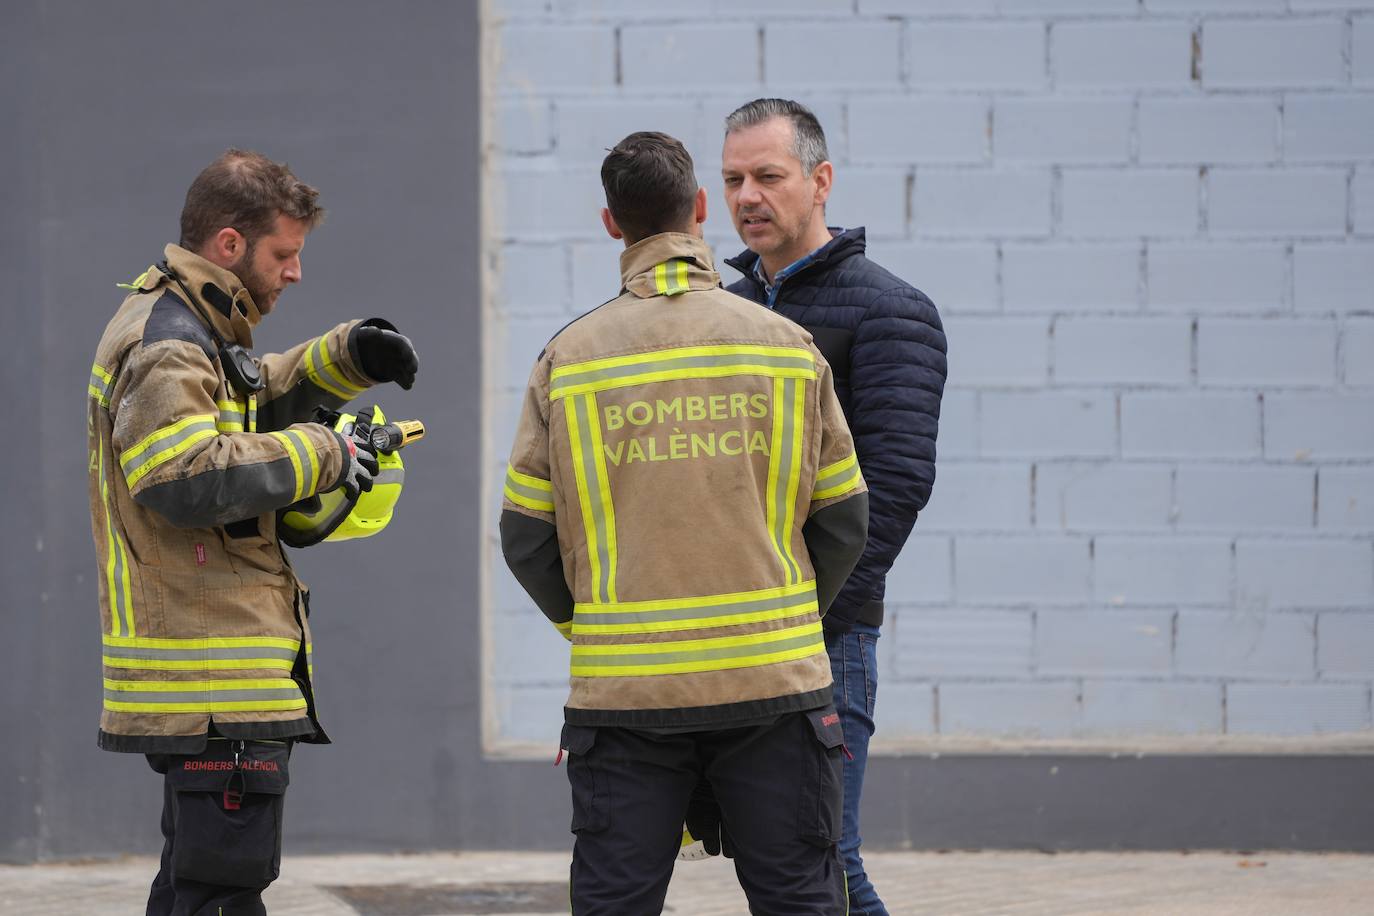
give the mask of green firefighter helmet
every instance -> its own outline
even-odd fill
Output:
[[[309,547],[324,541],[339,541],[369,537],[383,530],[391,520],[404,483],[404,465],[399,450],[377,452],[379,468],[371,490],[352,497],[342,487],[301,500],[277,512],[277,533],[282,542],[293,547]],[[353,414],[340,414],[333,428],[342,435],[348,435],[358,418]],[[374,426],[386,423],[381,407],[374,407],[371,422]]]

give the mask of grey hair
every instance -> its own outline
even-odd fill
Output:
[[[793,127],[793,153],[808,174],[829,158],[824,132],[817,118],[809,108],[795,101],[775,98],[760,98],[747,103],[728,115],[725,121],[725,132],[727,136],[733,132],[760,124],[775,118],[784,118],[790,121]]]

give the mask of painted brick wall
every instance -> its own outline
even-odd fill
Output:
[[[888,741],[946,736],[1127,739],[1148,735],[1310,736],[1370,729],[1374,654],[1374,3],[1300,0],[733,0],[696,4],[632,0],[490,0],[487,21],[489,503],[493,514],[520,389],[541,343],[567,320],[616,293],[618,246],[601,233],[597,168],[605,149],[633,129],[663,129],[686,141],[712,199],[707,235],[721,257],[740,250],[724,209],[718,174],[723,116],[741,102],[767,93],[812,104],[826,128],[838,174],[829,221],[868,227],[871,255],[930,294],[945,315],[951,351],[935,494],[890,579],[888,620],[880,646],[879,731]],[[534,612],[501,563],[493,532],[488,570],[488,741],[554,743],[563,695],[565,644]]]

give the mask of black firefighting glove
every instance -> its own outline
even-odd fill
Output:
[[[373,479],[379,471],[378,460],[374,449],[369,440],[355,428],[346,436],[336,431],[335,435],[339,442],[345,463],[344,470],[337,483],[329,489],[342,487],[350,499],[357,497],[360,493],[370,491],[373,486]]]
[[[413,385],[418,368],[418,358],[411,340],[399,333],[391,323],[383,319],[373,318],[359,324],[350,332],[349,347],[364,374],[379,382],[395,381],[404,389],[409,390]]]
[[[734,849],[729,837],[725,831],[719,806],[710,783],[703,778],[697,783],[689,800],[685,818],[685,826],[692,837],[702,842],[704,848],[709,855],[714,856],[724,853],[726,857],[733,858]]]

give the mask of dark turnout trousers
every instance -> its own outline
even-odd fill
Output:
[[[731,838],[736,872],[755,916],[838,916],[847,912],[844,871],[836,849],[842,827],[842,733],[833,706],[808,712],[784,714],[768,724],[721,730],[667,734],[615,727],[564,726],[562,746],[569,752],[568,775],[572,788],[575,843],[571,871],[571,896],[573,916],[649,916],[661,913],[680,843],[688,801],[703,775],[718,799],[724,828]]]
[[[151,887],[146,916],[266,916],[261,893],[279,874],[284,794],[289,781],[288,764],[290,745],[284,742],[244,741],[211,739],[205,752],[196,756],[148,754],[150,766],[165,777],[162,831],[165,839],[160,870]]]

